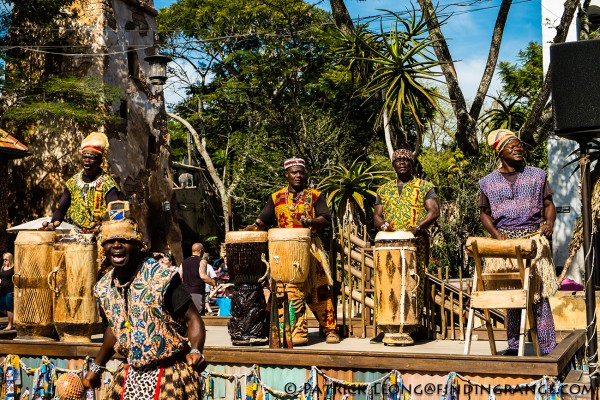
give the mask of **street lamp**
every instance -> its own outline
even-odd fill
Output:
[[[164,85],[167,79],[167,65],[172,59],[166,55],[160,54],[155,54],[144,58],[149,64],[149,75],[150,83],[154,85]]]

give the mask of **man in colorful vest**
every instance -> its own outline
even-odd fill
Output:
[[[82,170],[68,180],[57,209],[53,215],[50,223],[44,222],[41,229],[46,230],[53,230],[59,226],[63,220],[76,226],[77,229],[85,233],[96,233],[104,215],[108,203],[119,199],[119,188],[113,177],[102,169],[102,165],[106,158],[109,145],[106,135],[100,132],[93,132],[84,139],[81,145],[81,158]]]
[[[127,360],[119,366],[105,395],[104,399],[195,399],[202,399],[201,387],[202,381],[200,373],[206,365],[202,354],[205,338],[205,326],[189,294],[182,284],[179,274],[170,267],[161,264],[143,252],[144,246],[141,234],[135,221],[125,216],[125,218],[106,221],[102,224],[99,239],[103,247],[106,260],[113,268],[99,280],[94,289],[94,295],[106,326],[102,345],[95,358],[90,364],[84,382],[85,387],[100,387],[101,376],[106,364],[117,351]]]
[[[392,165],[396,174],[396,179],[392,180],[381,186],[377,192],[374,213],[374,226],[383,231],[408,231],[414,234],[416,247],[417,271],[421,283],[417,289],[417,310],[423,310],[423,284],[429,258],[429,236],[427,230],[439,218],[439,202],[432,183],[413,176],[414,157],[412,151],[405,149],[399,149],[392,152]],[[405,345],[409,345],[414,343],[410,336],[406,334]],[[383,335],[379,335],[375,341],[379,341]]]
[[[506,129],[499,129],[488,134],[488,142],[501,162],[501,166],[480,180],[479,185],[481,190],[479,199],[480,217],[483,225],[493,238],[501,240],[518,238],[538,232],[547,237],[551,237],[556,216],[556,210],[552,198],[553,194],[544,171],[538,168],[526,166],[524,159],[525,151],[520,140],[514,133]],[[534,293],[533,312],[537,330],[538,341],[542,355],[551,352],[556,346],[556,337],[554,323],[548,296],[557,290],[556,272],[552,269],[541,276],[541,293]],[[507,309],[506,319],[508,349],[503,353],[507,355],[517,355],[518,351],[521,313],[519,309]]]
[[[292,345],[304,345],[308,343],[308,326],[306,316],[306,304],[311,309],[326,336],[326,343],[340,343],[340,338],[336,330],[336,322],[330,287],[333,283],[327,257],[321,240],[318,235],[318,231],[331,225],[331,213],[327,205],[325,197],[318,190],[306,187],[306,173],[304,160],[299,158],[292,158],[284,162],[285,176],[288,182],[287,186],[272,194],[254,224],[248,226],[245,230],[265,230],[270,226],[275,225],[279,228],[310,228],[312,237],[311,242],[311,261],[309,277],[305,285],[301,287],[293,284],[287,284],[287,291],[290,302],[290,321],[292,328]]]

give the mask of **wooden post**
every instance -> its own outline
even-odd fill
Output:
[[[351,294],[348,298],[348,322],[349,320],[348,329],[348,335],[353,336],[352,311],[353,300]],[[351,257],[348,257],[347,268],[348,285],[351,293],[354,288],[353,285],[353,278],[350,272],[352,267],[351,266]],[[350,240],[350,237],[352,233],[349,226],[347,233],[348,233],[347,241],[348,245],[348,254],[351,254],[352,248],[351,249],[352,244]]]
[[[362,335],[361,337],[365,338],[367,334],[366,320],[365,291],[366,277],[365,254],[365,249],[363,246],[361,249],[361,272],[362,276],[361,281],[361,311],[362,331]],[[367,239],[366,238],[366,226],[363,226],[363,240]]]
[[[446,316],[445,307],[444,308],[445,296],[445,283],[443,279],[441,267],[438,267],[438,278],[442,281],[441,288],[441,299],[440,306],[441,328],[441,337],[442,339],[446,339],[447,335]]]
[[[462,269],[463,268],[459,268],[459,283],[460,287],[459,292],[459,327],[460,331],[459,334],[460,340],[464,340],[464,314],[463,310],[464,310],[463,298],[464,294],[463,290]]]
[[[345,309],[346,304],[345,285],[345,281],[346,277],[344,275],[346,275],[345,270],[346,272],[344,260],[342,259],[340,274],[341,297],[342,309],[342,325],[344,330],[346,330],[346,307]],[[345,245],[344,233],[344,227],[340,225],[340,247],[343,249]],[[342,256],[344,256],[343,252],[342,250]],[[348,254],[348,258],[351,256]],[[342,271],[344,271],[343,276]]]

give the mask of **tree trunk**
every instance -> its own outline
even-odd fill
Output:
[[[208,172],[217,188],[221,202],[223,213],[225,231],[229,232],[230,208],[230,194],[234,188],[231,187],[227,190],[217,171],[212,162],[211,158],[197,132],[189,122],[175,114],[171,113],[167,113],[168,116],[176,120],[185,126],[191,134],[198,149],[206,165]]]
[[[538,136],[536,141],[535,134],[538,130],[545,109],[551,94],[551,77],[552,65],[551,63],[546,73],[542,88],[533,106],[529,117],[525,123],[521,128],[521,141],[535,145],[541,141],[546,140],[550,132],[545,132]],[[570,25],[572,21],[580,0],[568,0],[564,3],[565,7],[559,26],[556,28],[557,33],[552,43],[563,43],[566,39]]]
[[[392,136],[391,128],[389,124],[389,113],[388,109],[385,105],[384,107],[383,114],[383,122],[385,141],[389,156],[389,159],[392,160],[393,150],[394,152],[392,141],[391,134]]]
[[[455,139],[458,146],[465,155],[476,155],[478,151],[478,146],[476,134],[476,121],[472,119],[469,113],[464,95],[459,85],[456,71],[451,54],[444,36],[442,32],[431,0],[418,0],[422,10],[428,22],[429,31],[434,41],[434,50],[439,61],[442,61],[441,68],[446,80],[449,95],[457,120],[457,129],[455,135]]]
[[[341,30],[346,34],[351,33],[354,27],[351,17],[343,0],[330,0],[331,9],[337,27]]]

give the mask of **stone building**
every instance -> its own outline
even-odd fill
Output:
[[[112,104],[110,112],[120,117],[117,122],[95,128],[106,133],[110,142],[108,161],[111,172],[119,183],[125,198],[131,202],[133,215],[138,219],[148,242],[154,250],[169,250],[175,254],[177,262],[181,261],[181,234],[177,224],[176,207],[169,207],[173,197],[173,180],[170,164],[169,139],[162,86],[150,84],[147,77],[148,65],[144,58],[156,53],[156,12],[152,0],[77,0],[72,7],[79,17],[40,42],[53,50],[32,55],[32,71],[43,75],[64,74],[80,77],[96,77],[111,87],[120,89],[120,100]],[[13,188],[17,197],[24,200],[10,210],[12,223],[18,223],[41,216],[53,214],[67,179],[79,169],[79,143],[90,132],[56,122],[61,134],[39,131],[24,140],[32,156],[14,163],[12,172],[13,182],[23,182]]]

